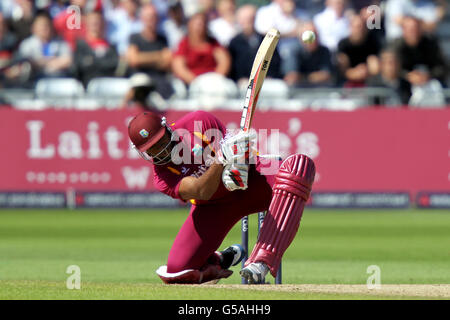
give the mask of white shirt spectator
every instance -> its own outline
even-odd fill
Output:
[[[33,35],[23,40],[19,47],[18,52],[20,57],[29,59],[33,61],[38,61],[45,57],[71,57],[72,55],[71,50],[68,44],[62,40],[55,38],[47,43],[44,43],[36,36]],[[45,66],[43,72],[47,74],[51,74],[56,73],[52,70],[47,70]]]
[[[386,32],[386,36],[388,40],[393,40],[402,36],[402,28],[395,20],[400,17],[405,16],[412,16],[429,23],[438,22],[438,8],[432,1],[428,0],[388,0],[386,4],[385,14],[386,18],[385,24]]]
[[[109,13],[106,17],[108,23],[107,40],[113,45],[115,45],[120,55],[124,55],[129,45],[129,39],[131,35],[136,33],[140,33],[142,29],[142,24],[138,16],[132,20],[127,14],[124,10],[119,8]]]
[[[296,17],[292,16],[285,15],[282,10],[278,3],[274,2],[270,4],[259,8],[256,14],[255,23],[255,29],[258,33],[262,34],[266,34],[271,28],[275,28],[279,30],[282,35],[291,33],[298,25],[298,21]]]
[[[338,17],[335,11],[330,8],[326,8],[325,10],[315,16],[313,20],[317,30],[320,43],[328,48],[331,52],[335,52],[337,48],[339,41],[346,37],[350,35],[350,23],[348,19],[345,14],[340,17]]]
[[[62,56],[71,56],[71,50],[67,43],[61,40],[57,39],[52,39],[49,43],[45,44],[36,36],[32,35],[21,43],[19,47],[19,53],[21,57],[25,57],[30,58],[36,60],[43,57],[47,56],[51,57]]]
[[[9,18],[13,16],[13,12],[16,10],[19,10],[20,12],[20,7],[16,4],[14,0],[1,0],[0,3],[0,10],[5,18]]]
[[[168,45],[171,50],[176,50],[177,47],[182,38],[186,35],[187,29],[185,25],[179,26],[172,20],[171,19],[167,19],[163,22],[162,26]]]
[[[234,36],[240,31],[239,27],[237,23],[231,24],[223,18],[219,17],[219,18],[212,20],[209,24],[209,30],[211,34],[222,46],[227,47]]]

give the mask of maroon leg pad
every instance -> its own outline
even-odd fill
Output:
[[[299,154],[295,154],[284,160],[277,174],[273,188],[272,200],[267,214],[262,225],[258,240],[250,256],[244,265],[247,265],[253,262],[265,262],[270,269],[271,274],[275,277],[282,257],[284,253],[293,240],[298,230],[305,204],[309,197],[314,180],[315,172],[315,166],[313,161],[309,157]]]

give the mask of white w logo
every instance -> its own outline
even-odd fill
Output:
[[[150,173],[150,168],[148,167],[142,167],[138,169],[134,169],[130,167],[127,166],[122,168],[122,174],[129,189],[133,189],[135,188],[139,189],[143,189],[146,187],[148,178]]]

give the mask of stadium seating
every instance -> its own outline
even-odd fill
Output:
[[[222,76],[223,75],[211,72],[198,76],[191,84],[188,91],[190,99],[197,100],[199,105],[201,105],[208,109],[209,108],[214,108],[227,102],[227,100],[233,99],[238,97],[238,89],[236,85],[232,80]]]
[[[36,97],[41,100],[45,102],[46,105],[55,107],[56,108],[72,108],[76,102],[79,98],[84,96],[84,88],[81,82],[75,79],[71,78],[45,78],[40,80],[36,83],[35,92]]]
[[[130,87],[129,79],[126,78],[104,77],[92,79],[88,84],[86,93],[89,98],[97,100],[100,104],[107,108],[115,108],[119,106],[123,101],[127,92],[129,91]]]
[[[79,97],[84,95],[84,89],[82,83],[75,79],[71,78],[44,78],[37,82],[35,91],[38,98],[46,99],[47,98],[64,98]]]

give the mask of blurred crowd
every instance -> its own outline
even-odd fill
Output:
[[[394,89],[403,104],[407,104],[416,90],[438,90],[447,86],[448,64],[435,32],[448,11],[446,0],[282,0],[260,1],[260,6],[231,0],[3,0],[0,3],[0,88],[33,88],[39,79],[55,77],[74,77],[87,86],[92,79],[100,77],[135,77],[142,87],[148,88],[144,95],[153,90],[166,99],[174,94],[174,79],[188,87],[203,75],[212,73],[233,81],[240,87],[246,86],[255,54],[266,32],[273,26],[280,31],[281,37],[267,76],[282,80],[290,87],[378,87]],[[301,41],[301,33],[311,29],[317,36],[315,42],[306,44]],[[130,101],[143,99],[135,94],[129,96]]]

